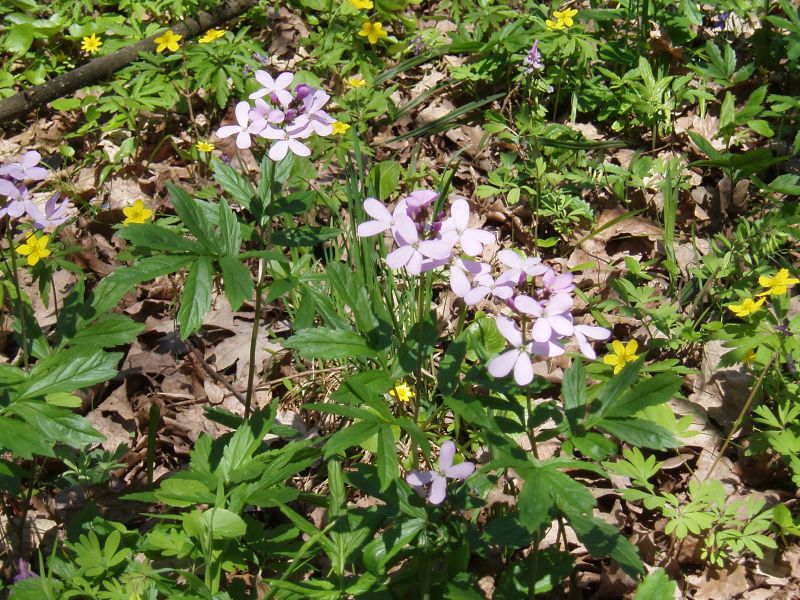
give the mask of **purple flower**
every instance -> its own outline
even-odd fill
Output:
[[[556,295],[560,293],[567,293],[571,294],[574,290],[573,277],[571,273],[564,273],[558,274],[552,269],[548,267],[542,278],[542,284],[546,292],[550,295]]]
[[[442,260],[450,257],[451,249],[446,240],[441,239],[429,240],[420,240],[416,225],[408,216],[395,214],[393,232],[398,248],[387,255],[386,261],[390,268],[395,269],[405,266],[409,273],[419,275],[422,271],[423,260],[427,258]]]
[[[68,220],[66,212],[69,205],[69,200],[65,198],[61,203],[56,203],[59,198],[59,194],[55,192],[48,200],[45,205],[44,215],[35,204],[29,200],[25,200],[25,208],[28,215],[32,220],[32,224],[34,228],[43,230],[55,228]]]
[[[506,249],[499,252],[497,256],[502,263],[510,268],[521,271],[529,277],[533,277],[545,274],[550,268],[542,264],[541,258],[537,257],[528,257],[513,250]]]
[[[269,57],[258,52],[253,52],[252,57],[253,59],[257,61],[261,64],[265,66],[268,66],[270,62]]]
[[[524,60],[525,69],[526,73],[530,74],[535,70],[543,69],[544,67],[541,54],[538,48],[538,40],[536,40]]]
[[[274,161],[279,161],[283,159],[290,150],[296,155],[305,157],[309,156],[311,152],[308,147],[296,138],[304,137],[302,127],[283,129],[279,129],[268,126],[261,131],[259,135],[276,142],[270,147],[269,154],[269,158]]]
[[[507,300],[513,296],[514,290],[519,281],[519,271],[514,270],[510,270],[503,273],[496,279],[487,273],[476,276],[473,281],[477,285],[464,296],[465,303],[469,306],[473,306],[488,295]]]
[[[6,215],[13,219],[18,218],[24,215],[26,211],[26,201],[28,201],[28,190],[24,186],[20,187],[15,186],[9,181],[4,179],[0,179],[0,195],[4,195],[8,197],[5,206],[0,209],[0,218]]]
[[[495,241],[495,236],[491,233],[478,228],[472,228],[468,227],[470,212],[469,204],[465,198],[458,198],[451,204],[451,217],[443,222],[441,228],[442,235],[452,232],[454,235],[454,245],[457,241],[466,255],[477,256],[483,252],[483,245],[491,243]]]
[[[250,104],[246,101],[241,101],[236,105],[235,112],[237,125],[232,125],[220,127],[216,134],[220,138],[226,138],[237,134],[236,142],[236,146],[241,149],[249,148],[251,145],[251,134],[255,134],[259,132],[257,122],[251,125],[249,122]]]
[[[21,161],[17,163],[10,163],[0,167],[0,177],[9,177],[18,181],[32,180],[39,181],[44,180],[47,176],[47,170],[42,167],[37,167],[41,159],[40,153],[34,150],[26,152]]]
[[[256,134],[260,133],[269,124],[278,124],[284,122],[286,116],[284,112],[274,108],[263,100],[259,98],[255,100],[255,107],[249,111],[248,115],[252,123],[249,129],[251,133]]]
[[[587,339],[598,340],[605,340],[611,335],[610,331],[602,327],[579,324],[574,326],[573,334],[578,344],[582,354],[587,358],[592,360],[596,359],[596,354],[593,348]]]
[[[358,237],[368,237],[382,232],[394,227],[395,219],[400,215],[405,216],[405,201],[401,201],[395,208],[393,214],[389,212],[385,205],[374,198],[367,198],[364,202],[363,206],[366,213],[376,219],[359,224],[357,231]]]
[[[405,199],[407,207],[408,216],[413,219],[417,217],[421,211],[429,206],[439,198],[439,193],[428,190],[415,190],[408,195]]]
[[[569,294],[560,293],[550,298],[545,304],[526,296],[522,295],[515,298],[514,303],[516,309],[523,313],[536,316],[531,332],[532,339],[537,342],[546,342],[556,335],[567,336],[573,333],[570,311],[573,305],[573,299]]]
[[[445,500],[447,489],[447,479],[464,480],[475,471],[475,467],[473,463],[466,461],[459,464],[453,465],[456,448],[454,443],[449,440],[442,444],[439,457],[439,469],[430,471],[424,471],[412,470],[406,477],[406,481],[421,495],[425,495],[425,487],[429,486],[427,497],[429,503],[435,505],[441,504]]]
[[[495,320],[498,329],[505,339],[511,344],[512,348],[492,359],[487,366],[488,372],[495,377],[505,377],[513,370],[514,378],[518,385],[524,386],[530,383],[534,377],[532,361],[533,348],[531,343],[524,344],[522,334],[514,321],[504,316],[498,316]]]
[[[303,114],[298,117],[292,125],[292,127],[296,127],[304,133],[299,137],[307,137],[314,133],[321,136],[328,136],[333,132],[332,124],[336,121],[322,109],[331,97],[322,90],[317,90],[311,95],[306,96],[303,100]]]
[[[450,286],[452,290],[458,297],[463,298],[472,289],[470,281],[467,276],[468,272],[473,278],[480,275],[488,275],[490,271],[489,265],[475,261],[464,259],[457,259],[454,263],[450,270]]]
[[[261,70],[257,70],[255,74],[255,79],[264,87],[249,95],[250,99],[260,98],[267,95],[274,95],[280,103],[287,106],[292,102],[293,98],[291,92],[287,89],[293,80],[293,74],[289,72],[281,73],[275,80],[267,71]]]
[[[18,571],[17,575],[15,575],[13,579],[13,583],[17,583],[23,580],[34,578],[39,578],[38,574],[30,570],[30,566],[25,560],[20,558],[17,563]]]

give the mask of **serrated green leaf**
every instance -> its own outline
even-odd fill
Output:
[[[233,310],[236,311],[240,308],[243,302],[252,298],[254,291],[254,284],[250,272],[246,266],[242,263],[238,257],[231,255],[225,255],[218,260],[222,271],[224,290]]]
[[[207,257],[198,257],[190,268],[181,297],[180,306],[177,317],[180,328],[181,339],[185,339],[201,327],[205,316],[211,306],[211,300],[213,280],[213,272],[211,260]]]
[[[183,223],[207,252],[212,255],[219,255],[223,253],[220,242],[216,232],[207,218],[205,213],[198,203],[187,192],[170,182],[167,182],[166,186],[176,212]]]
[[[285,347],[296,350],[299,355],[305,358],[318,358],[331,360],[349,358],[368,358],[376,356],[376,351],[368,347],[366,341],[359,335],[352,330],[334,329],[323,327],[303,329],[283,342]]]
[[[621,440],[634,445],[660,450],[678,447],[682,444],[667,430],[649,420],[636,418],[630,419],[609,419],[600,420],[597,426]]]
[[[106,438],[95,430],[87,419],[64,408],[39,401],[28,400],[15,402],[9,406],[9,412],[14,413],[40,432],[53,443],[62,443],[78,449],[84,445],[102,441]]]
[[[108,353],[101,350],[93,352],[81,349],[61,351],[50,357],[37,363],[31,371],[28,381],[20,386],[18,400],[22,400],[39,397],[58,392],[72,392],[113,378],[117,373],[117,366],[122,356],[120,353]]]
[[[90,325],[79,327],[73,336],[62,341],[62,345],[78,348],[90,349],[115,347],[130,343],[146,328],[144,324],[138,323],[124,315],[112,313],[102,316]]]
[[[26,423],[16,419],[0,416],[0,449],[10,450],[15,458],[31,459],[36,455],[54,457],[53,443],[43,437],[40,432]]]
[[[217,182],[235,201],[248,210],[252,212],[251,208],[251,204],[255,196],[255,192],[252,183],[246,178],[240,174],[232,167],[224,163],[220,160],[213,160],[214,177]]]
[[[224,198],[218,203],[220,229],[222,250],[224,255],[238,256],[241,248],[242,239],[240,227],[236,215],[231,209]]]
[[[119,230],[118,236],[129,241],[137,248],[143,248],[165,252],[171,254],[177,254],[183,252],[201,255],[205,254],[204,247],[196,241],[189,239],[166,227],[151,223],[131,224]]]

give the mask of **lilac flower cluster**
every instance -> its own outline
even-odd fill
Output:
[[[398,202],[393,211],[374,198],[366,198],[363,209],[374,219],[360,224],[357,229],[358,236],[364,237],[390,231],[397,247],[387,255],[386,262],[391,269],[405,268],[412,276],[439,268],[449,268],[450,289],[470,307],[488,298],[502,303],[501,313],[495,319],[499,331],[512,347],[487,363],[488,372],[495,377],[505,377],[512,372],[518,385],[528,385],[534,379],[534,362],[564,354],[564,345],[568,338],[574,339],[583,355],[594,360],[597,355],[588,340],[604,340],[610,336],[610,331],[601,327],[575,323],[572,315],[574,286],[571,273],[558,273],[536,257],[530,257],[511,249],[502,250],[488,263],[480,261],[484,246],[495,242],[495,235],[486,230],[470,226],[470,208],[466,199],[457,197],[451,203],[449,217],[442,213],[431,215],[431,207],[439,196],[434,191],[418,190]]]
[[[18,220],[27,219],[34,228],[42,230],[51,230],[67,221],[67,209],[70,202],[66,199],[58,203],[59,194],[52,195],[45,205],[43,213],[31,199],[27,184],[28,182],[43,181],[47,176],[47,170],[39,165],[42,156],[36,151],[28,151],[19,162],[0,164],[0,198],[5,197],[5,201],[0,201],[0,219],[7,215],[9,219]]]
[[[297,84],[291,92],[290,87],[294,78],[294,73],[284,72],[273,78],[266,70],[257,70],[254,77],[262,87],[248,97],[255,102],[241,101],[235,107],[236,124],[218,128],[217,137],[224,138],[236,135],[236,144],[239,149],[249,148],[253,141],[251,136],[259,136],[273,142],[269,152],[270,160],[277,161],[283,159],[289,151],[299,156],[310,156],[310,148],[301,141],[313,135],[327,136],[332,133],[334,120],[323,109],[330,97],[325,91],[303,84]]]

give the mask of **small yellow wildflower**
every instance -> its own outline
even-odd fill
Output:
[[[353,6],[354,8],[359,9],[372,9],[374,5],[371,0],[348,0],[349,4]]]
[[[344,123],[337,121],[332,124],[332,132],[337,135],[346,133],[350,128],[350,124]]]
[[[360,88],[366,86],[366,82],[361,75],[357,75],[349,77],[345,81],[346,85],[351,88]]]
[[[409,402],[411,398],[415,397],[415,394],[411,388],[404,382],[400,382],[393,387],[389,392],[392,396],[396,398],[401,402],[405,403]]]
[[[178,51],[179,46],[178,42],[182,39],[182,36],[176,34],[171,30],[167,30],[163,35],[155,38],[154,40],[157,45],[156,52],[160,53],[167,49],[172,52]]]
[[[200,141],[196,143],[196,147],[199,151],[204,152],[210,152],[214,150],[215,146],[208,142],[204,141]]]
[[[204,35],[200,37],[198,41],[203,44],[209,43],[214,41],[224,36],[226,30],[217,29],[213,28],[206,31]]]
[[[99,37],[94,34],[82,38],[81,49],[86,52],[90,54],[96,54],[99,50],[102,45],[103,45],[103,41]]]
[[[578,12],[576,9],[566,9],[562,11],[554,11],[554,17],[558,20],[562,21],[566,27],[570,27],[574,25],[573,18]]]
[[[359,36],[366,37],[370,44],[376,44],[379,40],[387,37],[388,33],[383,28],[382,23],[378,22],[372,23],[368,21],[363,24],[361,29],[358,33]]]
[[[750,298],[744,299],[741,304],[732,304],[728,305],[729,310],[735,313],[739,317],[745,317],[757,312],[764,303],[766,298],[762,297],[755,301]]]
[[[144,203],[141,199],[137,199],[132,206],[123,208],[123,212],[126,217],[123,223],[126,225],[135,224],[143,224],[152,217],[153,211],[145,207]]]
[[[758,296],[775,295],[781,295],[786,293],[789,287],[795,284],[800,283],[800,279],[794,278],[789,276],[788,269],[780,269],[776,275],[771,277],[767,276],[759,276],[759,284],[768,289],[756,295]]]
[[[33,266],[37,264],[39,260],[51,255],[51,250],[47,248],[49,240],[49,235],[44,235],[38,238],[35,233],[27,238],[25,243],[17,247],[16,252],[23,256],[27,256],[27,264]]]
[[[614,367],[614,374],[618,374],[623,369],[626,364],[636,361],[639,357],[636,353],[638,348],[638,344],[636,340],[630,340],[626,345],[615,339],[612,343],[613,354],[609,354],[603,357],[603,362]]]

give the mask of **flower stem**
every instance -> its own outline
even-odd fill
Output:
[[[17,300],[18,317],[20,322],[20,331],[22,343],[21,347],[23,358],[23,364],[26,371],[29,369],[29,358],[28,354],[26,324],[24,316],[21,291],[18,274],[16,259],[14,252],[13,238],[10,226],[7,232],[7,238],[9,243],[11,266],[10,270],[4,253],[0,250],[0,255],[10,273],[15,289]]]
[[[258,279],[255,290],[256,297],[255,302],[254,316],[250,342],[247,387],[244,416],[245,420],[249,419],[254,388],[255,368],[256,354],[260,317],[262,305],[264,281],[264,273],[265,269],[264,260],[260,258],[258,272]]]

